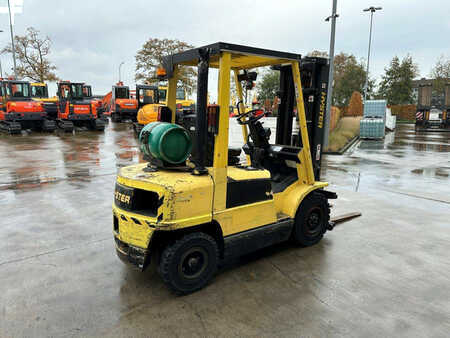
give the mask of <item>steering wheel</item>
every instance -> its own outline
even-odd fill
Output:
[[[251,122],[249,121],[255,122],[259,120],[263,117],[265,116],[265,112],[264,112],[258,116],[255,115],[256,113],[261,111],[261,109],[254,109],[241,114],[239,106],[242,101],[239,101],[237,104],[237,109],[239,114],[237,117],[237,122],[241,125],[247,125]],[[247,117],[250,116],[250,119],[244,121],[243,118]]]

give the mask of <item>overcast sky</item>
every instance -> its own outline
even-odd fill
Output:
[[[253,0],[203,1],[198,0],[134,1],[94,0],[88,1],[24,0],[23,13],[15,16],[15,34],[23,35],[27,27],[32,26],[53,40],[51,59],[58,68],[57,75],[63,80],[82,81],[92,84],[94,93],[103,94],[110,90],[112,84],[118,80],[118,67],[121,61],[126,62],[122,68],[122,78],[127,85],[134,85],[135,55],[137,51],[148,38],[175,38],[198,46],[222,41],[304,54],[314,49],[329,51],[330,24],[323,20],[331,13],[331,0],[306,1],[302,0]],[[427,76],[432,66],[442,53],[450,58],[450,1],[440,0],[338,0],[338,15],[336,38],[336,53],[342,51],[366,59],[367,53],[370,13],[363,13],[362,9],[372,5],[384,7],[382,11],[375,13],[371,62],[371,75],[379,78],[384,68],[395,55],[402,57],[410,53],[418,64],[422,76]],[[10,40],[8,15],[0,14],[0,28],[4,31],[0,36],[0,44],[4,47]],[[1,59],[4,69],[10,69],[12,64],[10,55],[2,55]],[[7,0],[0,0],[0,6],[6,6]]]

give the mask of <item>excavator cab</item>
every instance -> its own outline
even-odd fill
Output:
[[[23,129],[36,129],[46,131],[51,131],[55,130],[56,126],[54,122],[49,120],[42,103],[32,99],[32,87],[28,81],[20,81],[10,79],[12,80],[1,80],[1,94],[2,100],[0,114],[0,125],[2,129],[12,134],[14,133],[18,133]]]
[[[91,99],[92,97],[92,87],[89,85],[83,85],[83,89],[82,87],[83,93],[83,97],[88,98],[86,99]]]
[[[125,262],[133,264],[142,270],[147,267],[151,259],[155,260],[162,278],[170,289],[181,294],[192,292],[205,286],[213,277],[220,261],[248,253],[290,239],[302,247],[319,243],[326,231],[332,229],[328,200],[337,198],[337,194],[324,190],[329,183],[320,181],[320,166],[328,75],[327,59],[305,58],[296,54],[219,42],[163,57],[163,69],[158,73],[168,82],[167,95],[167,107],[161,107],[169,117],[165,122],[150,123],[141,131],[140,138],[141,148],[149,162],[121,168],[117,176],[113,209],[113,232],[118,256]],[[255,76],[248,71],[257,71],[262,67],[271,67],[280,72],[280,103],[277,119],[269,121],[257,110],[243,110],[243,87],[249,86]],[[185,66],[197,67],[197,89],[196,112],[189,121],[183,121],[183,127],[176,124],[176,94],[181,68]],[[234,79],[239,108],[237,122],[241,125],[244,155],[241,149],[230,149],[229,121],[230,87]],[[218,70],[218,105],[208,105],[208,84],[210,70]],[[269,128],[265,124],[270,122],[276,128]]]
[[[33,98],[44,99],[49,98],[48,89],[47,84],[43,83],[31,83],[31,97]]]
[[[57,90],[58,102],[57,106],[58,110],[56,119],[58,126],[68,132],[72,132],[75,126],[82,127],[86,127],[92,130],[104,130],[105,126],[105,123],[103,119],[99,118],[97,111],[97,104],[86,98],[85,93],[85,85],[86,84],[66,81],[58,82],[58,92]]]
[[[139,134],[143,127],[149,123],[157,121],[160,104],[160,91],[157,86],[145,85],[136,85],[136,98],[138,106],[137,121],[133,125],[134,130],[137,135]]]
[[[130,90],[128,86],[124,86],[121,81],[112,87],[111,96],[109,99],[108,105],[107,114],[111,116],[111,120],[114,122],[121,122],[125,120],[131,119],[132,121],[136,121],[136,118],[138,109],[137,105],[138,105],[137,101],[130,96]]]

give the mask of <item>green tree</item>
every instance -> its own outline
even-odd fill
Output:
[[[277,95],[277,91],[279,91],[280,72],[276,70],[269,69],[264,73],[261,81],[257,85],[257,90],[258,98],[262,103],[266,100],[272,101],[275,97]]]
[[[347,106],[354,91],[363,93],[366,77],[365,63],[357,60],[354,55],[341,52],[334,57],[334,75],[333,98],[333,105],[340,106]],[[373,91],[374,83],[373,79],[369,79],[368,88],[368,97],[370,97]]]
[[[51,41],[49,37],[41,38],[39,36],[39,31],[30,26],[27,30],[26,36],[15,36],[15,49],[17,64],[16,70],[18,78],[26,78],[36,82],[55,81],[58,79],[54,71],[57,69],[50,61],[48,57],[51,47]],[[10,44],[2,50],[1,53],[12,53],[12,48]]]
[[[165,39],[151,38],[145,42],[142,47],[137,53],[135,57],[136,63],[136,67],[135,78],[137,81],[141,80],[147,83],[157,83],[158,81],[155,75],[156,69],[162,64],[162,60],[164,56],[184,51],[193,48],[193,46],[185,42],[180,41],[176,39]],[[180,67],[179,78],[179,86],[183,87],[190,94],[195,88],[196,71],[194,68],[185,66],[186,67]]]
[[[404,104],[410,104],[414,103],[413,88],[413,79],[418,76],[418,66],[413,61],[412,56],[408,55],[401,60],[396,55],[391,61],[388,67],[385,68],[385,73],[382,77],[378,93],[378,97],[386,99],[389,105]]]

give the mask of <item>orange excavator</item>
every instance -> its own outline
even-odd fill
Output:
[[[94,130],[104,130],[105,126],[105,121],[99,117],[97,111],[98,107],[98,103],[87,98],[83,90],[84,83],[78,83],[66,81],[58,82],[58,90],[57,94],[58,98],[57,108],[57,115],[53,116],[57,123],[57,125],[65,131],[72,131],[75,126],[84,126]]]
[[[131,119],[132,121],[136,121],[136,119],[138,108],[138,104],[137,100],[130,97],[130,90],[128,86],[124,86],[122,82],[118,82],[116,85],[112,86],[112,91],[105,95],[102,101],[102,110],[105,115],[110,116],[113,122],[121,122],[127,119]]]
[[[94,96],[92,93],[92,86],[90,85],[84,84],[83,87],[83,97],[87,100],[88,100],[96,106],[96,107],[98,118],[102,118],[105,122],[105,123],[109,123],[105,115],[104,117],[103,110],[103,100],[102,102],[103,97],[99,96]]]
[[[0,79],[0,128],[12,134],[20,133],[22,129],[34,129],[46,131],[52,131],[56,129],[56,125],[54,121],[48,119],[48,116],[41,102],[34,101],[31,96],[31,86],[29,82],[25,81],[20,81],[12,79]]]

